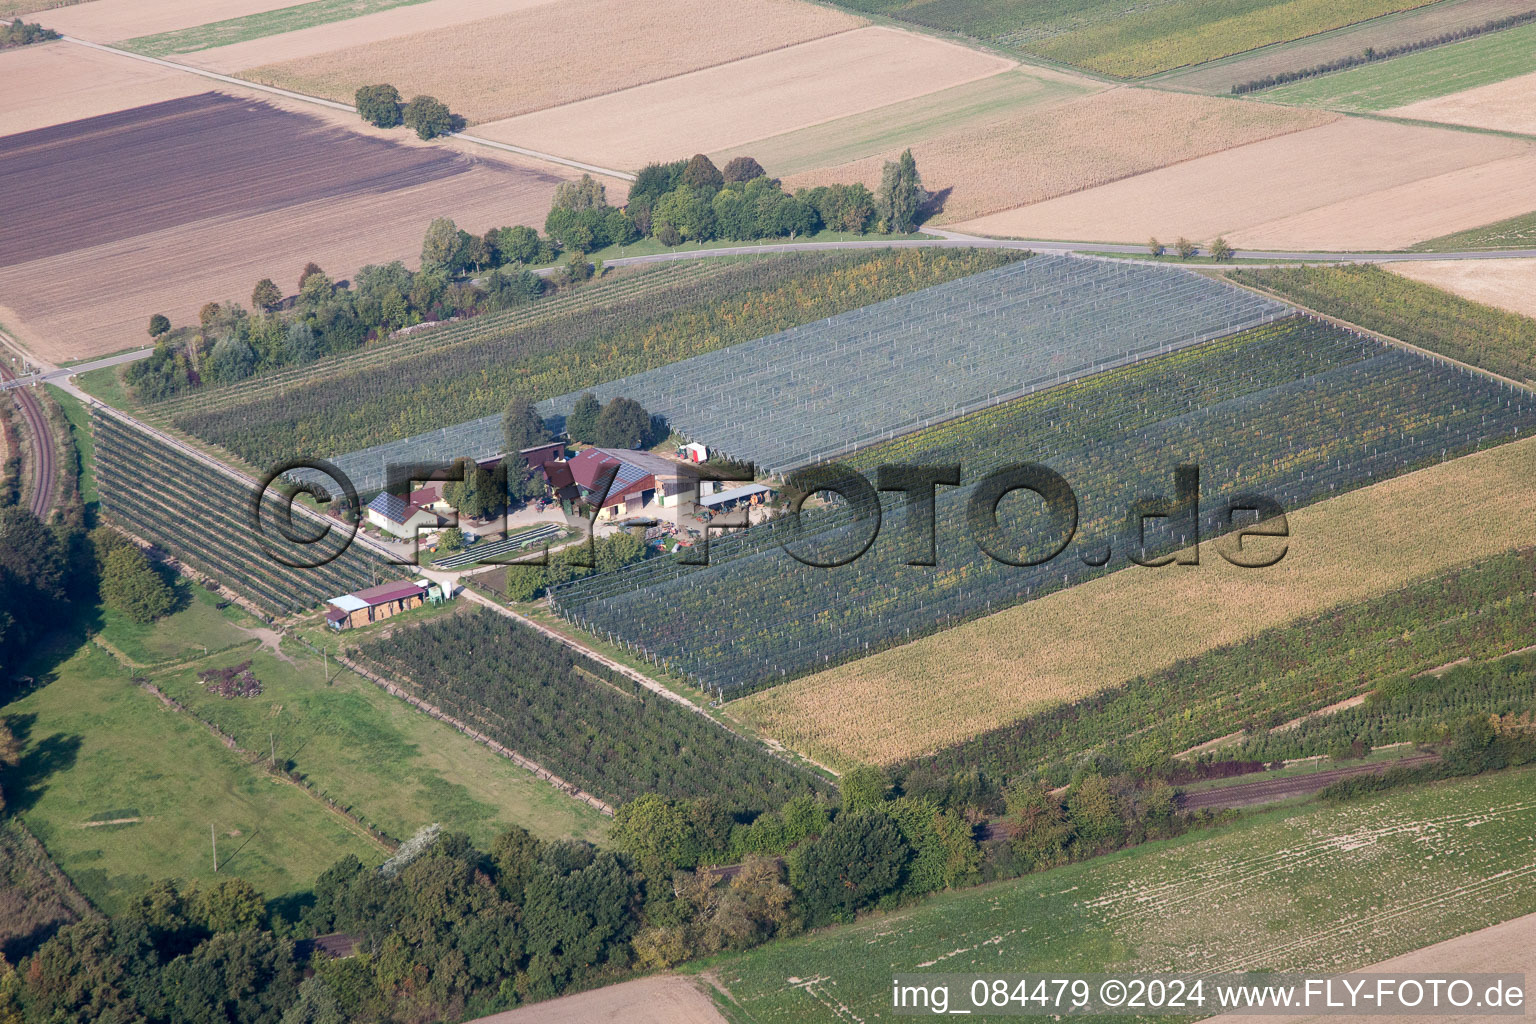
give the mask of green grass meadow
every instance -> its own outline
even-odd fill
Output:
[[[160,878],[213,879],[209,825],[217,832],[221,876],[238,874],[276,901],[302,892],[333,862],[349,853],[376,864],[388,854],[364,829],[329,808],[314,794],[319,792],[386,834],[402,838],[435,821],[486,844],[513,822],[547,838],[605,839],[607,818],[332,662],[329,685],[321,656],[293,640],[282,642],[282,659],[239,628],[260,625],[237,607],[217,608],[213,595],[182,582],[182,608],[151,627],[133,623],[108,610],[89,625],[100,641],[70,639],[26,669],[42,683],[0,709],[24,740],[23,761],[7,787],[7,799],[65,872],[95,904],[110,914]],[[249,659],[264,691],[258,697],[226,699],[211,693],[197,680],[200,669],[232,666]],[[280,765],[300,774],[316,793],[275,777],[224,745],[194,715],[213,722],[246,750],[276,753]],[[133,671],[188,707],[192,714],[177,712],[131,681],[128,667],[108,650],[133,663]],[[89,823],[135,818],[110,826]]]
[[[162,58],[294,31],[319,25],[358,17],[398,7],[423,3],[427,0],[315,0],[311,2],[192,27],[133,38],[116,44],[121,47],[144,55]]]
[[[1506,80],[1536,70],[1536,23],[1526,25],[1286,85],[1255,94],[1256,98],[1268,101],[1367,112],[1383,110]]]
[[[703,964],[730,995],[717,1001],[736,1024],[885,1019],[893,974],[1138,971],[1221,972],[1270,969],[1335,970],[1358,968],[1536,910],[1536,769],[1528,768],[1383,794],[1341,806],[1313,804],[1287,807],[1232,824],[1007,882],[938,896],[918,906]]]

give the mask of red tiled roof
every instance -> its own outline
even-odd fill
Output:
[[[427,591],[413,583],[401,581],[385,584],[354,592],[351,596],[363,601],[371,607],[414,596],[423,596]]]

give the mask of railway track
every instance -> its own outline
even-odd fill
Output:
[[[39,402],[26,384],[8,389],[14,393],[18,405],[27,424],[32,446],[36,454],[35,485],[31,496],[30,509],[39,519],[45,519],[51,508],[56,476],[55,452],[46,417]],[[0,366],[0,378],[7,380],[17,379],[9,368]]]

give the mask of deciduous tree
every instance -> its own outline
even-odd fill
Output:
[[[875,205],[883,230],[889,233],[906,233],[915,229],[917,216],[926,197],[910,148],[903,152],[897,161],[888,161],[884,165],[880,187],[876,194]]]
[[[393,85],[381,84],[360,87],[355,93],[355,102],[360,116],[369,123],[381,128],[391,128],[402,124],[401,96]]]
[[[281,304],[283,295],[276,285],[270,278],[264,278],[253,288],[252,299],[253,308],[264,311],[271,311]]]
[[[152,338],[156,338],[170,331],[171,327],[171,321],[163,314],[155,314],[150,318],[148,332]]]

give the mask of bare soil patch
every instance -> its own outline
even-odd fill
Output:
[[[1450,291],[1468,299],[1536,318],[1536,258],[1491,260],[1432,261],[1388,264],[1389,269],[1406,277]]]
[[[929,190],[951,189],[940,222],[953,222],[1088,189],[1147,171],[1265,139],[1322,125],[1338,118],[1332,113],[1133,88],[1119,88],[1063,102],[1019,108],[1004,119],[947,132],[911,147]],[[899,145],[891,153],[789,177],[787,184],[796,187],[854,180],[877,186],[883,162],[899,152]]]
[[[479,135],[611,166],[635,166],[695,152],[716,151],[1000,74],[1015,66],[1013,61],[914,33],[883,27],[867,27],[587,100],[484,125]]]
[[[1320,127],[1227,150],[1074,194],[959,224],[959,229],[1004,236],[1138,242],[1153,236],[1171,240],[1181,235],[1204,241],[1224,233],[1233,243],[1304,249],[1390,249],[1536,209],[1536,178],[1527,162],[1536,149],[1521,140],[1346,117]]]
[[[1536,135],[1536,72],[1440,97],[1417,102],[1383,111],[1394,116]]]
[[[469,1024],[726,1024],[726,1020],[715,1008],[696,980],[677,976],[659,976],[624,982],[480,1018]]]
[[[1536,540],[1536,500],[1527,483],[1536,466],[1536,440],[1527,439],[1394,479],[1289,514],[1290,548],[1282,562],[1261,571],[1237,570],[1211,552],[1177,578],[1142,568],[1122,571],[820,674],[799,679],[729,704],[731,711],[793,748],[845,762],[889,763],[949,745],[1046,707],[1069,701],[1330,607],[1384,593],[1416,578]]]
[[[147,317],[161,311],[180,324],[190,321],[205,301],[246,302],[255,281],[269,276],[291,290],[297,269],[313,259],[335,277],[348,277],[362,264],[417,258],[425,226],[436,216],[449,216],[480,232],[492,225],[541,222],[559,176],[525,164],[473,157],[448,146],[404,145],[336,127],[325,120],[257,102],[209,94],[10,137],[0,147],[0,187],[8,193],[41,195],[0,224],[0,313],[42,356],[60,360],[109,352],[145,342]]]
[[[296,0],[95,0],[48,12],[45,24],[63,33],[98,42],[114,42],[138,36],[181,29],[291,6]]]
[[[863,25],[861,18],[794,0],[672,0],[665,4],[634,3],[629,0],[563,0],[492,18],[334,50],[324,54],[252,68],[243,75],[256,81],[350,102],[358,86],[386,80],[406,95],[430,93],[475,124],[559,105],[766,52]],[[345,39],[346,26],[334,26],[339,44]]]
[[[205,92],[208,82],[177,71],[65,43],[29,46],[6,52],[0,59],[5,85],[5,100],[0,105],[0,137]]]

